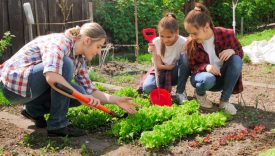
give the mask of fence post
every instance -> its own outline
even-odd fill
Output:
[[[32,12],[30,3],[24,3],[23,6],[25,15],[27,20],[29,32],[29,40],[31,41],[33,38],[32,24],[34,24],[34,19],[33,14]]]
[[[243,35],[244,29],[243,31],[244,27],[243,29],[244,20],[244,17],[241,17],[241,36],[243,36]]]
[[[88,2],[89,12],[91,22],[95,21],[93,19],[93,6],[92,2]]]
[[[138,5],[137,1],[139,0],[136,0],[134,1],[135,9],[134,13],[135,17],[135,28],[136,42],[135,53],[136,59],[137,64],[138,62],[139,53],[139,49],[138,34]]]

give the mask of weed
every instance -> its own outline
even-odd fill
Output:
[[[81,155],[84,156],[88,156],[88,149],[86,145],[87,144],[82,144],[81,147]]]
[[[19,144],[23,145],[27,147],[31,147],[31,143],[33,139],[33,137],[28,134],[23,137],[23,140],[20,141]]]
[[[92,81],[101,82],[103,83],[106,82],[106,78],[100,73],[95,71],[90,71],[89,74],[89,76]]]
[[[70,145],[70,140],[67,135],[66,137],[61,138],[63,139],[63,148]]]
[[[0,106],[10,106],[11,104],[11,103],[8,99],[7,100],[3,94],[1,88],[0,91]]]
[[[52,152],[53,153],[55,152],[60,148],[55,146],[55,144],[54,146],[55,142],[51,140],[48,140],[47,145],[46,145],[40,149],[44,152]]]
[[[0,150],[0,155],[3,155],[4,153],[4,148],[1,147]]]

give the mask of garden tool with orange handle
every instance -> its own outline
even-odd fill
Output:
[[[167,90],[159,88],[159,83],[158,72],[156,64],[156,59],[153,53],[153,61],[155,74],[156,84],[157,87],[151,91],[149,95],[151,103],[154,105],[165,106],[171,106],[172,104],[171,96],[169,92]],[[143,29],[143,35],[146,40],[150,42],[148,43],[152,43],[152,40],[156,37],[156,33],[155,29],[151,28],[147,28]]]
[[[67,87],[61,84],[56,82],[54,85],[55,85],[55,87],[72,96],[84,103],[84,105],[86,105],[90,107],[98,109],[104,112],[110,114],[112,117],[123,118],[127,116],[125,114],[121,116],[120,116],[116,113],[110,110],[104,106],[102,105],[92,106],[88,104],[90,101],[90,99],[76,92],[75,92]]]

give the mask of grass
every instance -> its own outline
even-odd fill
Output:
[[[6,99],[3,95],[1,88],[0,90],[0,106],[10,106],[11,105],[10,101]]]
[[[243,47],[244,46],[251,44],[254,41],[267,40],[271,39],[274,35],[275,33],[275,29],[269,29],[259,32],[257,32],[250,34],[242,36],[239,35],[237,36]]]
[[[259,154],[259,156],[274,156],[275,154],[275,148],[271,148],[273,149],[270,149],[264,152]]]

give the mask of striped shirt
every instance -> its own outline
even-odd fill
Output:
[[[15,93],[24,97],[31,95],[30,91],[27,90],[28,78],[35,64],[43,63],[44,68],[43,73],[50,72],[54,72],[62,75],[63,59],[64,56],[72,56],[71,52],[72,53],[74,45],[74,41],[61,33],[56,33],[38,37],[24,46],[15,54],[2,65],[0,71],[0,80],[6,88]],[[94,88],[88,74],[86,70],[86,62],[84,57],[80,55],[81,56],[71,57],[74,62],[74,77],[77,82],[85,88],[87,94],[91,94],[93,92]]]

